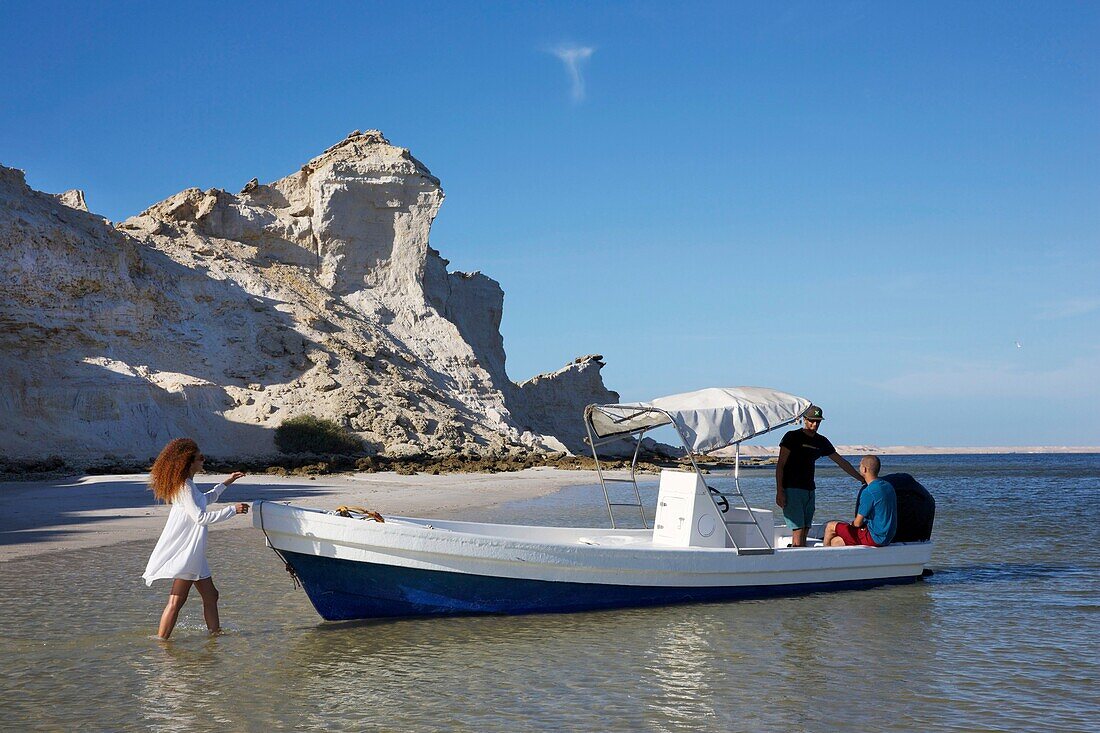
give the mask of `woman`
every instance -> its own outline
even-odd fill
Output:
[[[219,633],[218,592],[213,583],[205,554],[207,526],[248,511],[248,504],[240,503],[215,511],[207,511],[208,503],[215,501],[228,486],[246,474],[236,471],[209,492],[203,493],[194,486],[193,477],[202,470],[204,458],[194,440],[187,438],[171,440],[160,453],[152,467],[149,482],[156,498],[172,505],[167,523],[142,575],[147,585],[158,579],[174,579],[169,598],[161,617],[157,636],[164,641],[169,638],[192,585],[196,586],[202,599],[205,622],[211,634]]]

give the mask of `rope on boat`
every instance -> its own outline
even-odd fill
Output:
[[[379,512],[358,506],[351,506],[341,505],[334,512],[341,517],[351,518],[353,514],[364,515],[359,517],[362,521],[367,519],[381,523],[386,523],[383,517]]]
[[[301,583],[293,567],[281,552],[274,546],[269,537],[264,526],[263,513],[263,506],[265,502],[261,500],[258,504],[257,512],[261,530],[265,536],[266,543],[276,554],[284,564],[287,572],[291,575],[295,590],[301,587]]]

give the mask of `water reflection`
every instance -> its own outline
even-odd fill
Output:
[[[670,730],[663,722],[677,726],[716,720],[718,716],[715,691],[711,688],[710,679],[715,670],[706,662],[713,657],[709,633],[716,630],[705,624],[703,615],[689,612],[669,623],[657,625],[652,643],[646,650],[646,680],[655,684],[656,690],[648,705],[653,714],[646,716],[657,730]]]
[[[219,682],[212,674],[212,670],[218,664],[216,639],[208,639],[195,649],[190,644],[168,643],[152,640],[150,650],[134,660],[134,671],[142,682],[138,708],[145,726],[151,731],[168,731],[193,730],[199,727],[200,717],[197,713],[205,708],[195,703],[206,697]]]

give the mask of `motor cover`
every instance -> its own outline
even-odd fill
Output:
[[[894,473],[878,477],[893,485],[897,499],[897,529],[893,542],[907,542],[926,541],[931,538],[935,513],[935,498],[909,473]],[[857,514],[860,496],[857,494],[856,502]]]

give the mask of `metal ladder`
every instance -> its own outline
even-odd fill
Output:
[[[747,500],[740,491],[739,482],[735,477],[736,492],[730,493],[725,493],[712,490],[714,495],[726,498],[737,496],[752,519],[748,520],[723,520],[726,527],[727,535],[737,551],[739,555],[767,555],[774,554],[775,550],[774,546],[770,544],[767,537],[757,521]],[[738,546],[728,529],[729,525],[752,525],[756,527],[766,547],[754,548]]]
[[[727,537],[739,555],[770,555],[775,553],[774,544],[769,541],[762,528],[756,520],[751,507],[741,490],[739,482],[740,456],[740,444],[738,443],[735,448],[734,492],[728,493],[721,492],[709,486],[695,460],[694,454],[689,451],[688,455],[695,469],[719,511],[723,513],[714,497],[718,496],[728,500],[731,496],[739,498],[744,509],[748,512],[749,520],[739,520],[729,521],[723,520]],[[752,525],[756,527],[761,536],[765,547],[757,548],[743,548],[738,545],[729,530],[729,525]]]
[[[589,430],[589,440],[605,500],[611,523],[613,529],[617,528],[613,507],[634,507],[638,509],[643,528],[649,529],[636,479],[636,468],[643,435],[644,431],[637,436],[635,448],[631,464],[631,474],[630,479],[605,477],[596,449],[601,446],[622,440],[622,435],[600,441],[595,441],[591,430]],[[627,483],[633,486],[635,498],[635,502],[611,502],[607,485],[609,483]]]

